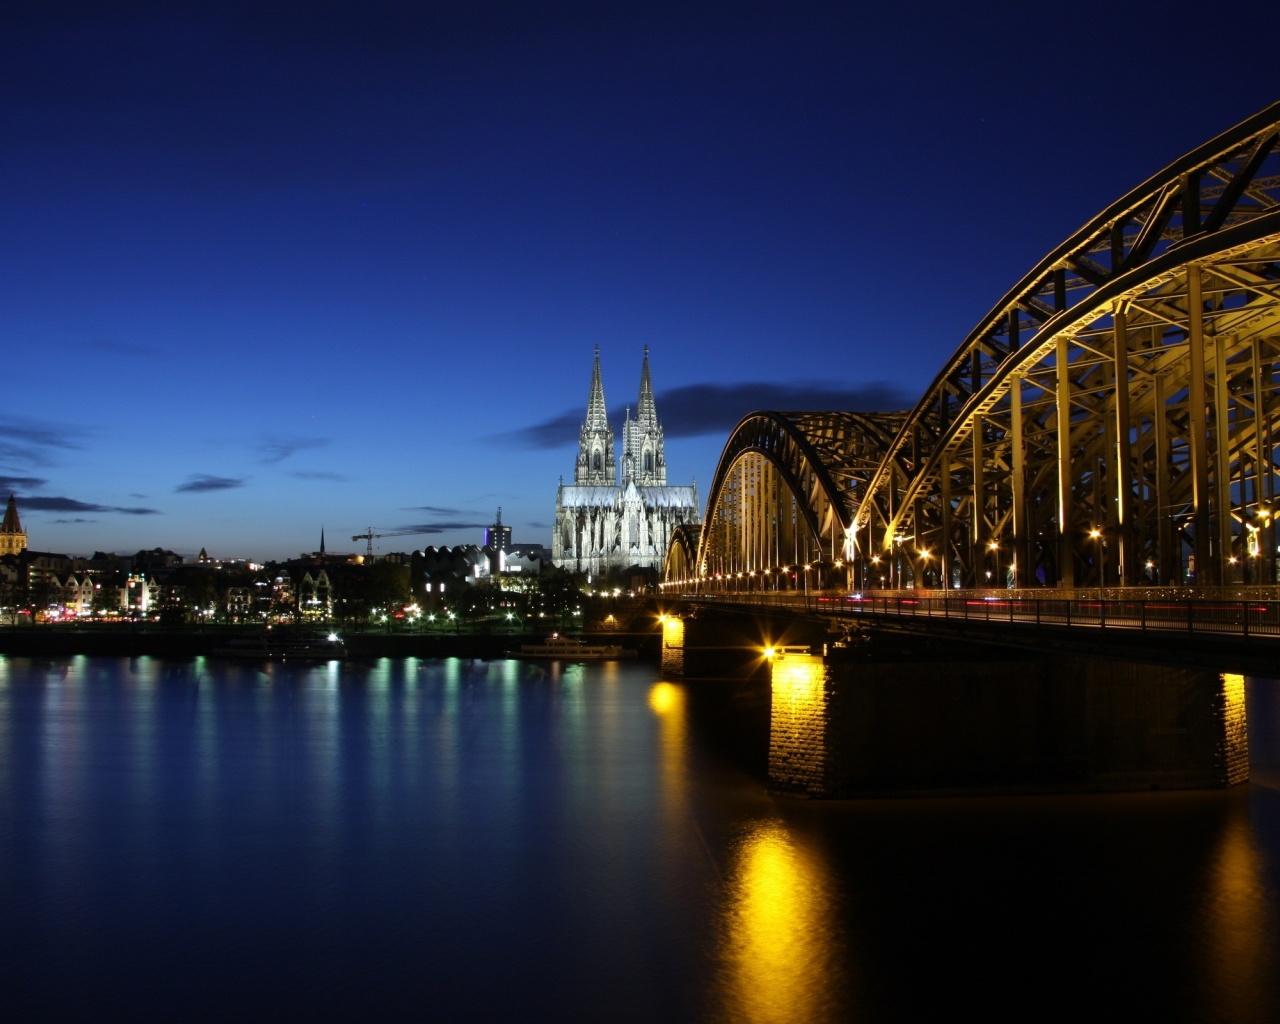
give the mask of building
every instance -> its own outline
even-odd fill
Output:
[[[553,565],[596,575],[632,567],[661,569],[675,527],[700,521],[696,484],[668,485],[662,428],[656,413],[647,346],[644,351],[639,396],[634,419],[627,410],[622,433],[621,480],[615,457],[615,436],[607,415],[597,345],[586,416],[580,430],[579,445],[573,485],[560,484],[557,494],[552,549]]]
[[[19,554],[27,548],[27,536],[23,530],[19,518],[14,495],[10,493],[7,506],[0,528],[0,555]]]
[[[496,522],[486,528],[484,546],[495,552],[506,552],[512,547],[512,529],[502,523],[502,511],[500,506],[497,510]]]

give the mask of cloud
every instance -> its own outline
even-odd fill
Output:
[[[400,510],[409,511],[423,511],[433,513],[438,515],[455,516],[473,514],[459,509],[433,506],[412,506],[410,507],[404,507]]]
[[[841,410],[865,412],[892,411],[911,408],[916,400],[889,382],[874,381],[855,387],[835,387],[828,383],[799,381],[790,383],[751,382],[729,385],[702,383],[671,389],[656,396],[656,403],[666,438],[675,438],[728,434],[743,416],[756,410],[809,411]],[[570,445],[577,439],[584,414],[579,411],[570,411],[512,433],[494,436],[490,440],[516,443],[530,449],[550,449]],[[624,418],[624,412],[616,411],[610,415],[616,430]]]
[[[246,480],[242,478],[233,478],[221,477],[204,474],[198,474],[190,477],[188,481],[175,488],[175,493],[201,493],[238,488],[244,486]]]
[[[510,434],[499,435],[490,439],[504,441],[513,440],[524,447],[535,449],[550,449],[557,448],[573,443],[578,437],[583,418],[582,410],[566,413]]]
[[[78,518],[63,518],[51,520],[51,524],[80,524],[97,522],[99,520],[84,518],[76,517]]]
[[[338,473],[325,471],[313,471],[302,470],[291,472],[289,475],[296,479],[307,480],[345,482],[349,480],[349,477]]]
[[[32,477],[24,477],[0,475],[0,496],[5,496],[9,493],[23,490],[40,489],[48,482],[44,479]]]
[[[18,497],[19,509],[23,511],[79,512],[103,512],[142,516],[160,514],[157,509],[110,506],[84,502],[64,497]]]
[[[486,523],[455,521],[441,521],[417,524],[408,524],[395,527],[395,532],[409,532],[425,534],[439,534],[447,531],[481,529],[485,528],[491,524]]]
[[[666,437],[693,437],[722,433],[727,435],[744,415],[759,410],[794,411],[829,411],[884,412],[910,409],[916,400],[888,382],[872,381],[857,387],[837,387],[821,382],[797,382],[789,384],[747,383],[733,385],[697,384],[668,390],[656,400]]]
[[[276,438],[265,441],[258,446],[258,450],[261,454],[263,463],[276,464],[286,459],[300,451],[327,446],[331,442],[327,438]]]
[[[0,461],[40,465],[49,464],[53,450],[74,450],[81,447],[79,440],[80,432],[58,425],[7,417],[0,417]]]

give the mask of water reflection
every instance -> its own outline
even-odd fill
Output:
[[[1268,880],[1264,860],[1243,806],[1237,806],[1224,824],[1203,890],[1199,927],[1202,938],[1199,962],[1206,976],[1200,989],[1207,995],[1202,1011],[1204,1019],[1221,1019],[1235,1022],[1272,1021],[1278,995],[1274,966],[1280,958],[1275,913],[1276,894]]]
[[[397,1019],[412,1005],[439,1019],[790,1022],[978,1015],[1039,1020],[1056,1009],[1132,1020],[1280,1020],[1277,866],[1280,861],[1280,802],[1273,757],[1251,786],[1223,794],[1129,794],[1101,797],[824,802],[772,799],[763,789],[765,692],[658,681],[644,665],[537,666],[508,661],[386,661],[310,667],[83,659],[19,663],[0,657],[0,942],[7,959],[3,1019],[88,1019],[109,1003],[131,1019],[186,1019],[197,1004],[213,1019],[230,1019],[247,1004],[284,1019]],[[1260,755],[1280,752],[1280,688],[1269,697],[1249,691]],[[744,709],[757,707],[759,769],[755,776],[736,759]],[[1034,1004],[1014,1004],[1009,978],[1042,994]]]
[[[841,977],[847,965],[835,910],[837,903],[830,871],[813,846],[797,842],[780,819],[756,823],[737,850],[728,873],[722,913],[720,958],[724,966],[719,988],[723,1019],[761,1024],[829,1019],[832,993],[841,987]]]

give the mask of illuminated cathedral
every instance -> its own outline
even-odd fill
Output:
[[[557,494],[551,562],[574,571],[597,575],[635,566],[661,569],[675,527],[700,521],[696,484],[668,486],[662,428],[656,414],[647,347],[644,351],[639,397],[634,418],[628,409],[623,425],[620,480],[615,452],[615,435],[607,415],[597,345],[585,421],[580,427],[579,446],[572,486],[561,481]]]

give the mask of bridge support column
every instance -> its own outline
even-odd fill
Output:
[[[1053,792],[1226,787],[1248,779],[1248,755],[1243,676],[1083,657],[1030,657],[941,653],[937,660],[842,660],[813,655],[783,655],[773,660],[768,784],[773,791],[816,797],[843,797],[982,792]]]
[[[683,619],[668,613],[661,616],[662,634],[660,661],[660,670],[663,676],[682,677],[685,673],[685,624]]]
[[[832,756],[839,747],[839,737],[832,734],[833,718],[831,707],[833,689],[830,669],[822,656],[784,653],[774,657],[771,664],[771,695],[769,761],[769,788],[775,791],[818,797],[839,795],[840,783]]]

